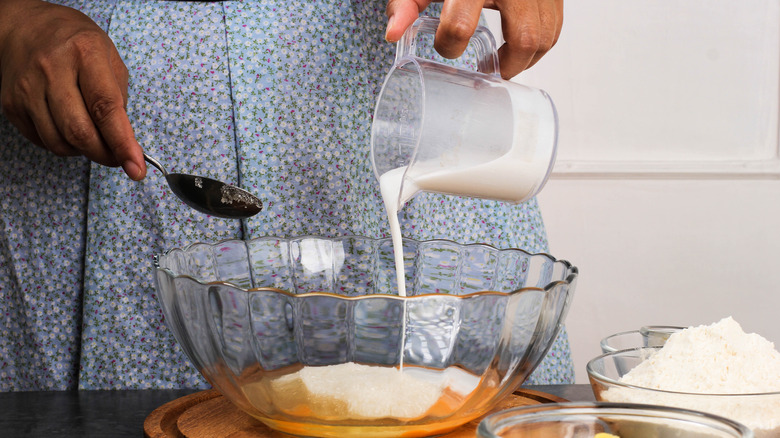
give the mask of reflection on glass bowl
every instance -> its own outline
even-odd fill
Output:
[[[478,430],[478,438],[508,438],[512,437],[541,438],[561,437],[572,438],[594,438],[599,432],[627,438],[673,437],[698,438],[752,438],[753,434],[748,428],[734,421],[704,413],[670,407],[636,404],[614,403],[559,403],[524,407],[511,409],[492,414],[481,421]]]
[[[342,437],[425,436],[447,432],[486,413],[526,379],[545,355],[560,330],[570,304],[578,273],[575,266],[545,254],[532,254],[516,249],[499,249],[483,244],[464,245],[444,240],[425,241],[403,240],[407,297],[398,297],[391,240],[354,236],[327,238],[309,236],[287,239],[274,237],[195,244],[183,249],[173,249],[155,258],[157,289],[163,312],[180,345],[207,380],[235,405],[274,429],[297,435]]]

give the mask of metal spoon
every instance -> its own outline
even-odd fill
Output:
[[[180,173],[168,173],[158,161],[144,153],[145,160],[154,166],[164,175],[172,191],[185,203],[197,211],[217,217],[242,219],[250,217],[260,212],[263,206],[262,201],[250,193],[242,189],[210,178]]]

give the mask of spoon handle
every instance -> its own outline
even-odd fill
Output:
[[[144,157],[144,159],[155,167],[156,167],[166,178],[168,174],[167,172],[161,164],[161,163],[156,160],[145,153],[143,153]]]

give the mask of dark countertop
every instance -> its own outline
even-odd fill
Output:
[[[147,416],[158,407],[168,402],[197,391],[193,390],[117,390],[115,391],[58,391],[10,392],[0,393],[0,437],[58,437],[62,438],[103,437],[143,437],[143,423]],[[572,401],[593,401],[594,397],[589,385],[535,385],[528,388],[559,396]]]

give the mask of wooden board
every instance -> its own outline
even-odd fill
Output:
[[[148,438],[169,438],[176,437],[199,438],[279,438],[291,436],[270,429],[258,420],[238,409],[216,390],[207,390],[185,396],[160,406],[147,417],[144,423],[144,436]],[[534,390],[520,389],[489,413],[515,407],[568,401],[559,397]],[[440,436],[440,438],[474,438],[480,417],[447,434]]]

